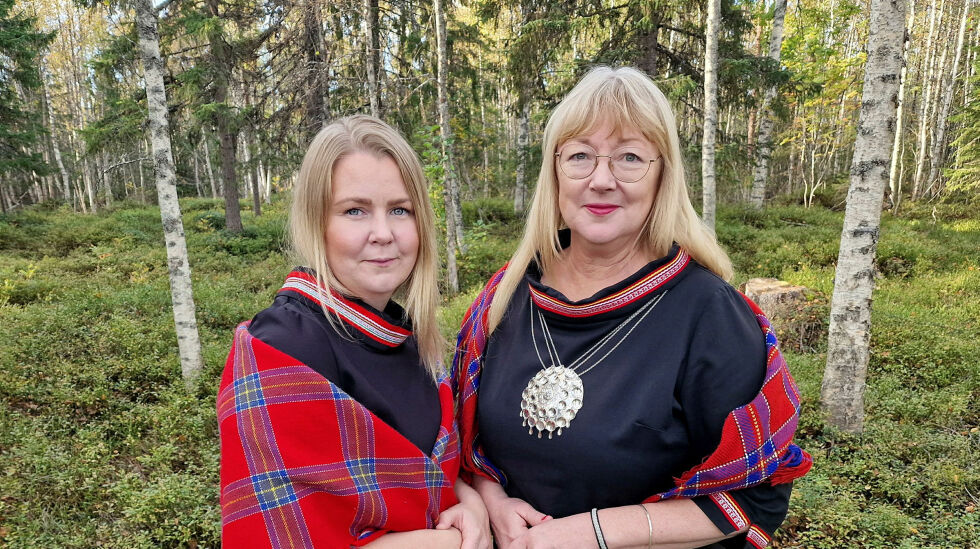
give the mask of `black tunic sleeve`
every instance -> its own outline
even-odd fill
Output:
[[[691,442],[689,463],[699,463],[719,445],[725,419],[732,410],[748,403],[758,394],[764,380],[766,368],[766,350],[764,336],[752,312],[740,294],[727,285],[716,290],[707,302],[695,326],[679,396],[685,415]],[[694,502],[723,533],[728,534],[747,524],[753,525],[769,538],[783,520],[787,512],[791,485],[774,486],[764,483],[753,487],[721,494],[694,498]],[[746,534],[720,543],[720,547],[746,547]],[[759,531],[750,534],[758,537]]]

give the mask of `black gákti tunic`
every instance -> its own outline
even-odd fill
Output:
[[[270,307],[258,313],[247,328],[253,336],[302,362],[328,379],[417,446],[426,454],[430,454],[440,429],[440,405],[437,387],[421,363],[414,335],[399,344],[385,344],[369,336],[362,325],[365,315],[353,322],[339,310],[346,332],[342,334],[327,320],[319,303],[298,293],[281,290]],[[387,324],[410,330],[411,324],[404,310],[391,300],[384,311],[379,311],[359,299],[345,298],[354,313],[369,313]]]
[[[507,475],[506,493],[524,500],[545,514],[561,517],[600,508],[634,504],[674,486],[672,480],[704,459],[719,443],[724,419],[733,409],[751,401],[761,387],[766,366],[764,338],[754,316],[742,297],[728,284],[694,261],[656,289],[632,300],[630,296],[649,286],[680,251],[676,245],[666,257],[652,262],[623,281],[579,302],[569,302],[561,293],[540,283],[540,273],[533,265],[514,295],[504,319],[487,344],[477,406],[480,440],[487,457]],[[531,322],[542,311],[563,364],[571,363],[649,300],[663,297],[627,339],[583,377],[584,405],[560,437],[530,435],[520,416],[522,390],[542,366],[538,354],[548,363],[542,331],[534,327],[538,353],[531,338]],[[728,503],[734,500],[736,509],[717,498],[701,497],[693,500],[724,534],[736,530],[728,514],[742,511],[752,523],[772,534],[786,516],[791,485],[773,487],[767,484],[729,493]],[[722,543],[723,547],[745,547],[744,535]],[[587,369],[595,360],[589,360],[579,370]]]

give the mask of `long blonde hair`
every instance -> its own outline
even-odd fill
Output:
[[[379,119],[364,115],[355,115],[336,120],[324,127],[313,139],[302,162],[294,189],[290,217],[290,237],[293,251],[299,261],[315,270],[318,283],[344,294],[350,294],[335,276],[326,260],[328,208],[332,197],[332,181],[334,168],[339,160],[355,152],[365,152],[378,156],[387,156],[396,162],[412,204],[419,241],[418,257],[408,278],[396,291],[403,299],[406,312],[412,321],[421,360],[434,379],[441,373],[444,342],[438,328],[436,313],[439,299],[437,283],[437,253],[434,214],[427,193],[428,184],[418,158],[413,149],[397,131]],[[333,322],[332,314],[326,317]]]
[[[637,244],[658,257],[665,255],[675,241],[696,260],[727,281],[732,275],[731,262],[710,231],[697,216],[688,195],[675,119],[667,99],[647,75],[634,68],[597,67],[588,72],[553,111],[544,130],[542,150],[542,164],[529,210],[524,234],[496,291],[489,314],[489,327],[491,331],[500,323],[514,292],[532,261],[537,261],[543,272],[547,272],[561,254],[557,232],[564,224],[558,205],[558,189],[554,154],[559,145],[576,136],[583,135],[608,122],[616,129],[632,128],[641,133],[661,151],[663,164],[658,191]]]

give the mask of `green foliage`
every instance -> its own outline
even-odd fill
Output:
[[[966,98],[967,104],[957,113],[950,120],[958,125],[951,149],[956,151],[957,161],[954,166],[947,170],[946,174],[949,179],[947,186],[952,195],[961,201],[976,204],[979,196],[980,184],[980,90],[976,84],[980,84],[980,75],[973,77],[973,85],[970,96]]]
[[[43,175],[51,169],[42,159],[40,152],[34,151],[34,146],[45,132],[40,122],[39,102],[29,101],[23,94],[40,88],[42,84],[39,69],[42,51],[53,38],[53,34],[38,32],[37,17],[27,16],[22,7],[15,10],[15,0],[0,0],[0,82],[0,176],[13,171],[25,174],[33,172]]]
[[[290,264],[281,249],[285,217],[283,202],[274,202],[260,218],[247,218],[243,236],[228,235],[219,226],[200,228],[201,221],[221,219],[219,200],[182,200],[206,367],[195,394],[185,394],[180,378],[159,213],[155,208],[126,206],[105,215],[79,216],[65,210],[36,208],[0,217],[0,335],[6,343],[0,361],[0,452],[5,464],[0,491],[0,545],[13,548],[42,547],[88,548],[97,540],[106,547],[215,547],[219,546],[218,457],[215,392],[234,326],[269,304]],[[812,289],[812,304],[785,326],[776,326],[802,395],[803,411],[797,441],[815,456],[814,470],[795,484],[789,517],[777,536],[778,546],[816,548],[975,547],[980,535],[980,516],[975,498],[980,492],[980,382],[975,365],[980,337],[980,264],[975,251],[980,222],[974,213],[951,207],[906,210],[903,218],[884,215],[875,296],[865,434],[856,437],[835,432],[824,425],[817,402],[825,359],[822,335],[843,214],[817,207],[777,206],[764,211],[720,207],[717,233],[736,264],[736,283],[755,276],[774,276]],[[507,200],[464,202],[468,252],[460,257],[462,293],[446,299],[440,312],[440,326],[451,342],[464,313],[489,276],[507,260],[524,226]]]

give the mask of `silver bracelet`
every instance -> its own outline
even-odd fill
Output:
[[[608,549],[606,544],[604,538],[599,521],[597,508],[593,508],[591,511],[591,518],[596,539],[598,543],[599,549]]]
[[[648,544],[647,548],[652,549],[653,545],[653,529],[651,516],[643,503],[639,505],[646,515],[646,519],[648,524]]]

